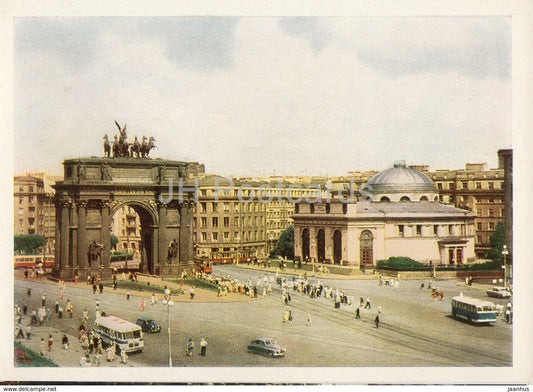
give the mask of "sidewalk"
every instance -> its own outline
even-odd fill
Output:
[[[13,339],[26,348],[30,349],[39,355],[41,338],[43,338],[46,343],[50,335],[52,335],[53,341],[53,348],[50,353],[46,352],[45,358],[55,363],[60,367],[80,367],[80,359],[85,352],[80,343],[77,337],[67,334],[69,345],[69,349],[63,349],[61,342],[63,332],[46,325],[36,327],[31,327],[31,340],[21,338]],[[126,364],[120,363],[118,356],[113,362],[107,362],[103,354],[100,367],[130,367],[143,366],[130,358]],[[27,325],[29,321],[29,317],[23,317],[22,324]],[[95,356],[91,354],[91,362]],[[96,367],[96,364],[91,364],[92,367]]]

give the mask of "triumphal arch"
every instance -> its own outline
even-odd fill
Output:
[[[81,279],[99,274],[103,278],[111,276],[110,257],[110,233],[113,214],[124,205],[130,206],[139,216],[141,237],[141,259],[140,268],[142,272],[157,275],[176,275],[193,267],[193,208],[195,204],[197,190],[194,183],[188,179],[188,166],[186,162],[150,158],[132,154],[115,154],[114,156],[68,159],[64,161],[64,180],[55,183],[56,227],[56,241],[54,275],[61,279],[71,279],[76,275]]]

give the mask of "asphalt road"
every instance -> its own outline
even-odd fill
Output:
[[[265,297],[246,301],[220,303],[177,302],[170,308],[172,351],[173,366],[276,367],[303,366],[307,367],[384,366],[512,366],[512,326],[501,320],[490,326],[478,326],[456,320],[451,317],[450,299],[461,291],[466,295],[486,299],[486,286],[465,286],[463,281],[434,281],[445,294],[444,301],[432,301],[429,289],[419,289],[419,281],[401,281],[399,287],[381,286],[374,280],[347,280],[321,279],[322,283],[354,297],[356,303],[361,296],[371,299],[372,308],[361,310],[361,321],[354,318],[355,305],[342,305],[340,309],[335,309],[332,301],[323,298],[315,299],[293,291],[289,305],[294,317],[292,325],[282,323],[283,307],[280,288],[274,283],[273,292]],[[146,309],[141,313],[140,298],[133,296],[129,301],[122,295],[108,291],[95,295],[86,288],[68,287],[61,304],[64,308],[67,298],[74,304],[75,314],[73,318],[58,319],[52,313],[51,326],[76,336],[82,311],[86,307],[93,322],[96,299],[103,311],[134,322],[141,315],[153,317],[162,324],[162,333],[146,334],[144,352],[130,355],[130,361],[142,366],[168,367],[167,309],[163,304],[150,305],[149,297],[145,299]],[[47,293],[47,306],[51,307],[59,297],[57,286],[53,284],[15,280],[15,304],[28,304],[30,310],[38,308],[41,290]],[[288,350],[284,358],[270,358],[248,353],[245,346],[255,337],[272,337]],[[237,268],[229,265],[215,266],[214,273],[256,282],[265,272]],[[185,356],[185,346],[190,337],[196,344],[193,357]],[[208,341],[207,356],[199,356],[199,342],[202,337]],[[378,305],[382,307],[379,329],[374,325]],[[32,297],[25,296],[27,285],[32,285]],[[490,299],[495,303],[506,304],[506,300]],[[306,321],[308,314],[311,318],[311,325]]]

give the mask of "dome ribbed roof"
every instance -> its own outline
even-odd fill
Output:
[[[430,178],[424,174],[414,169],[405,166],[405,162],[394,163],[394,167],[380,172],[373,176],[366,184],[372,187],[370,192],[375,193],[417,192],[438,192],[434,184]]]

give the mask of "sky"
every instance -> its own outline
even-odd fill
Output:
[[[429,165],[431,170],[464,168],[465,163],[486,162],[490,168],[498,167],[497,150],[512,147],[511,17],[499,16],[397,17],[149,17],[15,18],[14,28],[14,173],[43,170],[61,174],[63,159],[103,155],[102,137],[117,135],[115,120],[121,125],[127,124],[128,140],[154,135],[157,147],[151,157],[203,162],[208,172],[229,176],[270,175],[343,175],[352,170],[381,170],[391,167],[396,160]]]

